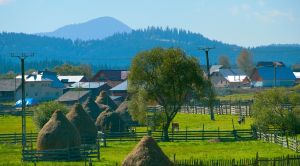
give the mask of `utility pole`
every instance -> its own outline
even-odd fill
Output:
[[[208,80],[210,81],[210,67],[209,60],[209,56],[208,54],[210,50],[215,49],[215,47],[203,47],[198,49],[201,51],[205,51],[206,59],[207,75]],[[211,120],[215,120],[214,115],[212,103],[209,104],[210,110],[210,112]],[[211,98],[213,91],[212,93],[213,88],[211,88],[209,94],[210,92],[209,96],[209,100],[211,100]],[[213,101],[208,101],[211,102]]]
[[[10,53],[11,57],[16,57],[20,59],[21,63],[22,82],[21,84],[22,94],[22,153],[26,146],[26,118],[25,109],[26,105],[25,100],[25,78],[24,74],[25,70],[24,63],[26,58],[35,55],[32,53]]]

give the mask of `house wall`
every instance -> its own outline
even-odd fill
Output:
[[[0,101],[13,101],[14,99],[14,91],[1,91],[0,94]]]
[[[33,98],[38,100],[41,101],[55,100],[56,99],[63,94],[63,88],[55,88],[51,87],[51,82],[49,81],[36,81],[32,82],[26,82],[25,85],[25,94],[26,98]],[[16,93],[16,97],[15,100],[17,100],[21,99],[22,92],[21,88],[18,88]]]

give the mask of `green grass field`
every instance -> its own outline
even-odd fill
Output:
[[[256,153],[258,152],[260,157],[273,157],[285,155],[290,154],[296,154],[292,151],[274,144],[266,143],[259,141],[231,142],[226,142],[212,143],[205,141],[193,142],[160,142],[159,144],[162,149],[170,159],[173,159],[173,155],[176,154],[176,159],[178,160],[195,158],[194,159],[210,160],[211,159],[230,159],[251,158],[255,157]],[[101,158],[100,162],[96,161],[93,162],[94,165],[114,165],[117,163],[121,163],[126,156],[135,146],[137,142],[116,142],[112,143],[108,143],[108,147],[104,148],[101,148]],[[21,149],[20,145],[0,145],[0,165],[21,165]],[[51,165],[84,165],[83,162],[63,163],[55,162],[57,163],[51,163]],[[50,162],[41,162],[37,165],[50,165]],[[26,163],[29,165],[34,165],[30,163]]]
[[[249,141],[211,143],[207,141],[195,141],[193,142],[160,142],[159,145],[168,156],[172,159],[174,154],[176,154],[176,159],[180,160],[193,158],[205,160],[216,159],[230,159],[251,158],[255,157],[257,151],[261,157],[273,157],[296,153],[291,150],[269,143],[265,143],[261,141]],[[224,115],[216,115],[216,121],[211,121],[209,115],[189,114],[178,114],[173,121],[179,123],[181,131],[187,128],[190,130],[202,130],[203,123],[206,130],[217,130],[219,126],[220,130],[232,130],[232,118],[236,129],[249,129],[252,122],[252,118],[246,118],[246,123],[240,126],[237,122],[238,116]],[[94,160],[93,165],[116,165],[116,163],[120,163],[129,152],[133,149],[137,142],[108,142],[108,148],[101,147],[101,162],[95,161]],[[33,165],[33,163],[21,163],[21,144],[0,144],[0,165]],[[21,132],[21,117],[11,116],[0,117],[0,133],[8,133]],[[51,163],[47,162],[40,162],[36,165],[84,165],[84,162],[55,162]],[[36,130],[31,117],[27,117],[27,131],[36,131]],[[141,128],[138,130],[143,130],[146,128]]]
[[[0,133],[12,133],[16,132],[17,133],[21,133],[22,129],[21,127],[22,123],[22,119],[21,116],[13,116],[9,115],[7,116],[0,116]],[[26,117],[26,128],[27,132],[37,132],[36,128],[33,122],[31,117]]]
[[[253,98],[255,94],[256,93],[243,93],[241,94],[234,94],[223,96],[217,96],[217,99],[224,100],[249,100],[253,99]]]

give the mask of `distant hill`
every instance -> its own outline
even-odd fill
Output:
[[[50,68],[58,64],[66,62],[77,63],[85,63],[93,65],[95,69],[102,67],[129,67],[132,59],[138,52],[150,49],[154,47],[162,47],[166,48],[173,47],[178,47],[184,50],[189,55],[199,57],[201,65],[205,63],[205,59],[204,52],[199,51],[198,48],[204,46],[214,46],[217,48],[210,51],[210,60],[211,64],[217,64],[219,55],[227,55],[230,59],[231,64],[235,64],[237,56],[243,48],[239,46],[227,44],[219,41],[209,39],[199,34],[177,29],[164,29],[151,27],[143,30],[134,30],[130,33],[116,34],[102,40],[74,41],[67,39],[56,38],[18,33],[0,33],[0,71],[15,70],[20,67],[11,64],[18,62],[17,60],[7,56],[9,52],[22,51],[29,52],[36,52],[35,56],[28,59],[28,68],[36,68],[41,69],[46,67]],[[269,60],[273,60],[282,61],[288,65],[294,64],[300,61],[300,45],[270,45],[253,48],[249,48],[254,57],[254,61]]]
[[[52,32],[40,33],[36,35],[38,35],[52,37],[56,37],[74,40],[78,39],[81,40],[100,40],[113,35],[117,33],[127,33],[131,32],[131,28],[117,19],[110,17],[101,17],[83,23],[67,25],[60,28]]]

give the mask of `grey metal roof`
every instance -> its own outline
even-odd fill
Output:
[[[128,84],[127,80],[119,84],[111,89],[109,90],[114,91],[127,91],[127,88]]]
[[[86,90],[82,91],[79,91],[71,90],[65,93],[56,100],[60,102],[72,101],[76,101],[89,94],[90,91]]]
[[[77,82],[73,84],[68,88],[76,88],[91,89],[96,89],[106,84],[106,82]]]
[[[0,82],[0,91],[15,91],[15,89],[17,89],[21,84],[21,80],[19,79],[1,79]]]

